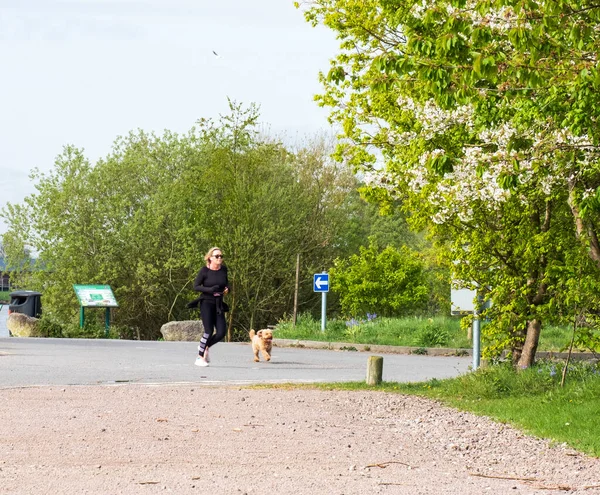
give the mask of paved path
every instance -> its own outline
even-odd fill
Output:
[[[289,348],[274,348],[272,362],[253,363],[250,343],[220,343],[211,349],[211,367],[200,368],[193,365],[197,344],[192,342],[127,341],[113,340],[0,338],[0,388],[42,385],[79,385],[125,383],[166,383],[233,384],[299,382],[340,382],[365,380],[368,356],[375,353]],[[405,382],[451,377],[467,372],[471,361],[470,357],[448,357],[384,354],[383,380]]]

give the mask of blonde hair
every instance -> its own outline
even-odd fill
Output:
[[[206,254],[204,257],[205,260],[208,266],[209,262],[210,264],[210,259],[212,256],[214,251],[218,250],[222,252],[222,250],[218,247],[212,247]]]

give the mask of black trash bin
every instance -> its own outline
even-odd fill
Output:
[[[10,300],[8,312],[11,313],[21,313],[31,317],[39,318],[42,312],[41,297],[41,293],[33,291],[16,291],[9,294]]]

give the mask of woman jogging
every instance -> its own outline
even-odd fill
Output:
[[[205,256],[206,266],[201,268],[194,282],[194,290],[201,292],[200,301],[200,310],[204,331],[198,348],[199,353],[194,365],[205,367],[210,362],[209,353],[209,348],[224,339],[226,332],[225,312],[229,309],[223,301],[223,296],[229,292],[227,272],[227,268],[223,263],[223,255],[221,249],[217,247],[212,247]]]

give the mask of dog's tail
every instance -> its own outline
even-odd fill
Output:
[[[249,336],[251,340],[256,334],[256,333],[252,328],[249,332]]]

